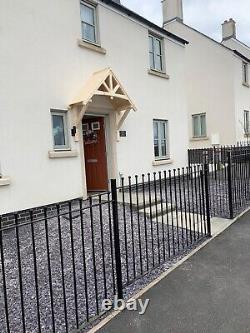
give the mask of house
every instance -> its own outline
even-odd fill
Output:
[[[248,141],[249,131],[250,94],[249,77],[250,48],[238,40],[236,34],[236,22],[232,19],[224,22],[222,26],[222,42],[220,43],[214,40],[186,24],[183,15],[183,5],[182,0],[163,0],[162,4],[163,8],[163,12],[164,28],[176,34],[189,41],[189,45],[187,45],[185,58],[186,66],[186,83],[188,100],[189,128],[189,148],[199,148],[223,145],[233,145],[240,141]]]
[[[1,102],[0,119],[0,214],[31,208],[81,197],[86,198],[88,191],[103,191],[109,188],[109,178],[116,178],[119,182],[120,177],[180,167],[187,165],[188,131],[187,125],[188,117],[186,98],[185,61],[187,40],[152,23],[123,6],[119,1],[103,0],[61,0],[25,1],[2,1],[0,16],[0,98]],[[221,52],[229,52],[227,48],[220,46]],[[232,101],[228,101],[228,105],[233,109]]]
[[[230,20],[226,21],[222,24],[223,31],[223,35],[222,44],[231,49],[234,53],[233,61],[233,65],[235,81],[235,113],[236,135],[237,141],[245,141],[249,142],[250,126],[250,87],[249,74],[250,52],[250,47],[246,45],[237,39],[236,28],[236,22],[231,18]]]

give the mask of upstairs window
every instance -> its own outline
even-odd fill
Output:
[[[202,137],[206,137],[207,133],[206,132],[206,114],[204,113],[202,114],[196,114],[192,116],[193,128],[193,137],[196,138]]]
[[[51,112],[52,121],[53,137],[53,141],[54,149],[57,150],[66,150],[70,148],[69,145],[68,127],[67,124],[67,111],[53,110]]]
[[[83,40],[93,43],[97,43],[97,34],[96,15],[96,7],[93,5],[83,2],[85,3],[81,3],[81,16],[82,32],[82,36]]]
[[[249,135],[250,133],[250,112],[246,110],[244,112],[244,131],[246,135]]]
[[[168,137],[168,122],[165,120],[155,120],[153,121],[154,135],[154,152],[155,160],[169,159]]]
[[[244,84],[248,84],[248,63],[244,62],[243,63],[243,82]]]
[[[150,68],[151,70],[155,70],[161,72],[163,72],[163,42],[161,38],[151,35],[149,35],[149,48],[150,64]]]

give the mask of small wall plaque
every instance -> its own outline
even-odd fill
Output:
[[[119,133],[120,137],[127,137],[127,132],[125,131],[120,131]]]

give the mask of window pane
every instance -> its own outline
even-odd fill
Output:
[[[243,82],[247,83],[248,81],[248,65],[245,63],[243,63]]]
[[[152,52],[153,52],[153,40],[152,36],[149,36],[149,51]]]
[[[197,116],[193,117],[193,136],[196,137],[200,136],[200,123],[199,118],[200,117]]]
[[[162,69],[162,57],[157,55],[155,57],[155,69],[161,71]]]
[[[95,28],[92,26],[88,24],[84,23],[82,24],[83,34],[83,38],[89,41],[96,42],[95,33]]]
[[[53,115],[52,117],[53,127],[54,145],[57,146],[65,146],[66,144],[64,126],[64,117],[59,115]]]
[[[161,41],[157,39],[155,39],[155,45],[154,43],[155,47],[155,50],[154,50],[157,55],[161,55]]]
[[[81,8],[81,19],[82,21],[92,25],[95,25],[95,12],[94,8],[88,7],[90,6],[82,5]]]
[[[154,138],[156,141],[159,137],[159,133],[158,122],[154,121]]]
[[[154,70],[154,57],[153,53],[150,53],[150,68],[153,68]]]
[[[201,136],[206,136],[206,117],[205,115],[201,115],[200,119],[201,123]]]
[[[154,153],[155,157],[159,157],[159,141],[158,140],[154,140]]]
[[[246,134],[250,133],[249,132],[249,111],[245,111],[244,114],[244,129]]]
[[[161,125],[161,138],[165,140],[166,138],[166,122],[163,122],[162,120]]]
[[[154,131],[154,153],[155,157],[159,157],[160,152],[159,145],[159,129],[158,122],[154,121],[153,123]]]
[[[162,157],[166,157],[167,153],[166,144],[166,140],[162,140],[161,143],[161,153]]]

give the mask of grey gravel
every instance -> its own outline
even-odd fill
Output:
[[[85,208],[82,215],[82,225],[78,205],[73,205],[72,210],[73,222],[70,224],[70,214],[65,208],[60,211],[62,215],[60,219],[62,246],[60,254],[59,227],[58,220],[54,213],[50,213],[47,220],[47,234],[44,220],[33,223],[34,231],[34,244],[35,248],[39,302],[37,302],[36,293],[34,268],[35,264],[33,252],[32,231],[31,225],[19,225],[17,234],[15,228],[10,228],[2,232],[5,274],[7,288],[8,310],[11,332],[16,333],[22,331],[22,311],[19,285],[22,281],[26,333],[38,332],[38,316],[37,307],[38,305],[42,332],[53,332],[52,325],[54,313],[55,333],[66,332],[65,313],[70,333],[76,326],[76,314],[77,312],[79,325],[86,325],[86,296],[88,300],[88,314],[90,318],[95,318],[98,313],[96,303],[97,299],[99,309],[104,298],[113,299],[114,291],[114,247],[110,245],[113,240],[113,229],[110,202],[103,202],[100,209],[98,201],[94,199],[93,203],[97,205],[91,211],[87,208],[88,202],[84,202]],[[203,239],[204,234],[199,234],[164,224],[152,222],[143,215],[134,209],[131,214],[128,206],[119,205],[121,250],[123,279],[125,298],[128,298],[151,281],[163,271],[169,268],[172,264]],[[0,261],[0,286],[1,290],[0,305],[0,333],[7,332],[5,325],[4,296],[3,292],[2,267]],[[18,262],[17,239],[19,235],[19,243],[22,273],[21,281],[18,272]],[[81,224],[83,227],[86,270],[84,268],[83,246],[81,234]],[[50,292],[50,278],[48,266],[50,262],[52,294]],[[48,259],[46,249],[48,245],[50,255]],[[65,299],[64,301],[63,279],[65,287]],[[85,291],[85,283],[87,284],[87,295]],[[53,302],[53,314],[50,308]],[[190,237],[192,237],[193,244],[191,244]],[[84,271],[87,277],[85,281]],[[93,217],[91,222],[91,213]]]

